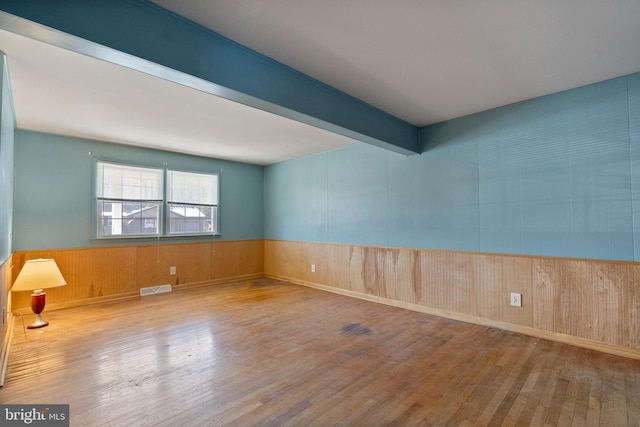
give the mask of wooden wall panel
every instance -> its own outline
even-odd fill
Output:
[[[427,250],[390,248],[303,242],[265,241],[265,274],[299,283],[410,308],[513,330],[633,357],[640,356],[640,264],[632,263]],[[522,293],[522,307],[510,306],[510,292]],[[308,271],[312,262],[318,267],[315,274]]]
[[[594,319],[597,319],[595,311],[597,307],[598,283],[593,277],[593,269],[591,263],[578,261],[570,261],[566,262],[559,262],[560,273],[559,277],[560,281],[553,285],[559,288],[560,299],[552,301],[552,311],[560,315],[555,317],[554,331],[570,335],[588,338],[595,337],[595,328]]]
[[[394,261],[393,276],[385,280],[385,286],[387,297],[400,301],[404,301],[413,304],[417,304],[422,294],[422,284],[419,276],[416,279],[415,272],[419,271],[420,259],[416,252],[408,249],[402,249],[395,252]],[[398,281],[396,282],[402,285],[395,288],[387,284],[389,279]]]
[[[210,279],[210,258],[211,242],[203,243],[177,244],[169,244],[142,246],[137,247],[136,277],[139,287],[155,286],[165,284],[175,285],[205,281]],[[176,266],[176,275],[170,275],[170,266]]]
[[[346,266],[343,265],[343,258],[339,257],[340,251],[337,247],[332,251],[334,255],[329,268],[337,268],[346,272],[349,279],[346,289],[355,292],[363,294],[367,292],[367,288],[365,283],[364,262],[364,249],[362,246],[352,245],[348,245],[348,262]],[[336,247],[340,245],[332,245]],[[332,282],[324,282],[328,284]]]
[[[13,282],[12,277],[12,258],[10,258],[0,265],[0,305],[7,308],[9,311],[11,308],[10,301],[8,298],[9,294],[9,290]]]
[[[385,282],[385,275],[384,268],[389,264],[385,262],[384,256],[386,253],[382,248],[372,247],[364,247],[363,250],[364,260],[362,272],[363,276],[363,281],[366,293],[373,296],[385,296],[383,291]]]
[[[536,260],[534,271],[535,286],[539,293],[535,294],[536,306],[534,327],[547,330],[602,342],[613,343],[629,342],[628,312],[630,303],[627,296],[631,285],[628,269],[630,265],[622,263],[570,260]]]
[[[258,276],[263,275],[263,241],[250,241],[208,242],[114,247],[18,252],[13,255],[13,278],[17,276],[27,259],[54,258],[67,282],[67,286],[47,290],[47,307],[52,308],[76,305],[93,301],[138,296],[140,288],[165,284],[176,286],[183,286],[237,277]],[[14,310],[26,309],[30,308],[30,293],[26,292],[12,293],[12,306]],[[176,275],[170,275],[169,266],[176,266]]]
[[[235,241],[213,242],[209,251],[210,259],[210,269],[209,274],[212,279],[217,279],[239,277],[249,275],[259,275],[263,274],[264,268],[264,248],[262,240],[252,240],[248,241]]]
[[[424,297],[420,304],[430,307],[447,311],[476,313],[476,301],[473,296],[474,276],[474,270],[473,259],[467,254],[442,251],[421,251],[421,263]],[[441,286],[446,283],[446,287]]]
[[[593,320],[596,326],[595,330],[596,334],[592,339],[603,342],[620,343],[624,342],[625,336],[628,332],[628,328],[625,322],[626,316],[624,312],[626,305],[625,299],[629,283],[627,266],[620,264],[593,263],[594,270],[593,273],[597,282],[598,295],[596,299],[597,304],[594,304],[594,312],[598,316]]]
[[[302,245],[296,242],[281,242],[266,241],[264,244],[264,255],[265,263],[264,267],[265,273],[273,276],[280,275],[288,277],[303,277],[303,273],[301,270],[302,260],[303,258],[299,252]]]
[[[561,312],[554,309],[554,301],[560,301],[562,287],[557,285],[560,281],[558,265],[559,261],[555,259],[533,259],[532,276],[532,295],[531,295],[533,310],[533,327],[542,330],[549,331],[553,331],[558,323],[557,317],[561,316]]]
[[[626,318],[623,320],[626,324],[628,328],[627,337],[623,340],[623,344],[625,347],[640,348],[640,265],[635,263],[628,266],[628,271],[629,285],[627,291],[626,305],[623,309],[626,314]]]
[[[0,265],[0,308],[5,307],[7,311],[4,317],[0,319],[0,385],[3,384],[5,363],[8,353],[9,341],[10,343],[13,321],[10,313],[11,305],[9,290],[12,282],[12,259],[10,258]]]
[[[83,279],[85,283],[89,283],[89,288],[85,295],[85,298],[101,297],[111,295],[123,293],[138,292],[140,286],[135,282],[136,274],[137,252],[136,248],[110,248],[92,249],[85,254],[84,260],[90,268],[90,270],[85,270]],[[66,265],[76,265],[78,262],[78,258],[68,257],[65,259]]]
[[[78,300],[84,300],[136,292],[136,276],[135,272],[136,252],[136,247],[116,248],[110,248],[100,249],[54,250],[42,251],[16,252],[13,257],[13,277],[16,278],[27,260],[42,258],[53,258],[58,266],[67,283],[66,286],[46,290],[48,306]],[[12,293],[12,303],[14,309],[30,307],[30,292],[25,292]]]
[[[337,288],[348,290],[353,290],[357,289],[362,293],[364,290],[364,286],[359,286],[362,282],[360,272],[352,272],[351,268],[352,264],[351,260],[354,254],[354,246],[350,245],[336,245],[324,244],[320,245],[314,245],[322,248],[319,254],[312,251],[310,255],[311,259],[315,259],[318,255],[323,256],[326,261],[326,265],[317,265],[316,272],[320,274],[321,283],[333,283]],[[313,278],[313,273],[310,273],[311,277],[310,282]]]
[[[474,289],[474,297],[478,302],[477,311],[474,315],[484,318],[488,318],[502,322],[513,323],[529,327],[533,325],[532,258],[522,257],[472,254],[480,274]],[[510,296],[512,292],[522,294],[522,307],[515,307],[510,305]]]

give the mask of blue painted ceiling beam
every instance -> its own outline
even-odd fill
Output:
[[[419,153],[418,130],[415,126],[232,41],[144,0],[68,0],[62,1],[40,0],[0,0],[0,10],[59,31],[180,72],[214,84],[223,89],[217,92],[221,96],[406,155]]]

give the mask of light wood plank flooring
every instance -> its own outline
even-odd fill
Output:
[[[269,279],[180,291],[116,303],[109,303],[43,313],[51,325],[38,331],[23,328],[34,316],[17,317],[5,385],[0,391],[0,403],[70,403],[71,426],[274,426],[278,425],[357,426],[411,425],[498,426],[525,425],[544,426],[615,426],[640,425],[640,362],[482,326],[472,325],[329,293]]]

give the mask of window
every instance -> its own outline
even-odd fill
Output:
[[[168,193],[167,198],[170,219],[169,224],[169,234],[217,233],[218,185],[218,176],[211,174],[192,173],[169,170],[167,176]]]
[[[152,168],[127,165],[97,161],[96,173],[97,231],[97,237],[132,237],[198,234],[218,234],[218,175],[177,171]]]
[[[97,195],[98,233],[99,237],[116,236],[159,235],[160,231],[158,227],[163,203],[163,171],[159,169],[144,168],[101,162],[97,162]],[[156,227],[151,228],[144,227],[147,219],[155,220]]]

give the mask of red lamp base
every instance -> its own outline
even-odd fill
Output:
[[[31,304],[33,312],[37,315],[36,321],[27,327],[28,329],[32,329],[44,327],[48,325],[48,322],[44,321],[41,314],[45,306],[45,298],[46,294],[40,290],[36,290],[31,296]]]

